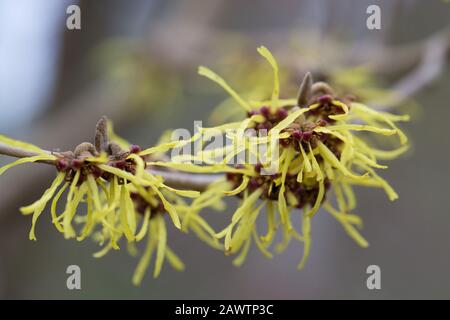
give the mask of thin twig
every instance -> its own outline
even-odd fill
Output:
[[[393,88],[397,99],[391,103],[395,104],[400,104],[407,98],[412,96],[424,88],[439,77],[443,71],[447,61],[450,51],[450,32],[444,32],[444,33],[429,39],[424,46],[424,52],[420,64],[411,72],[397,83]]]
[[[222,174],[204,174],[198,173],[194,174],[185,172],[160,170],[152,168],[146,170],[155,175],[160,176],[164,179],[164,183],[169,186],[173,188],[194,190],[199,191],[203,191],[212,183],[225,176]]]
[[[0,154],[4,155],[18,158],[31,157],[37,155],[37,153],[34,153],[17,147],[13,147],[2,143],[0,141]]]
[[[164,170],[152,168],[148,168],[147,171],[155,175],[162,177],[167,185],[174,188],[202,191],[211,183],[225,176],[221,174],[197,174],[175,171]],[[0,143],[0,154],[18,158],[32,157],[38,155],[38,153],[22,149],[23,148],[15,147]],[[54,161],[44,161],[46,160],[37,162],[54,165]],[[55,154],[55,152],[51,152],[46,150],[42,150],[46,153],[51,154]]]

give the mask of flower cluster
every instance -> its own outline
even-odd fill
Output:
[[[218,243],[211,228],[199,214],[200,209],[204,207],[203,202],[209,199],[208,194],[201,196],[197,191],[173,189],[165,184],[162,178],[146,170],[146,161],[150,156],[140,156],[140,147],[128,144],[108,130],[106,118],[102,118],[97,125],[95,145],[85,142],[77,146],[73,152],[49,152],[27,143],[0,136],[0,142],[13,147],[17,147],[31,154],[1,168],[0,175],[14,166],[29,162],[45,162],[55,166],[57,175],[50,187],[46,190],[40,199],[31,204],[20,209],[23,214],[32,216],[32,225],[29,235],[30,240],[36,240],[35,228],[39,217],[49,203],[53,226],[68,239],[75,238],[78,242],[90,237],[103,248],[93,256],[102,257],[112,249],[118,251],[120,241],[124,238],[132,252],[136,251],[134,244],[147,237],[147,245],[133,277],[133,283],[140,284],[154,251],[156,256],[154,276],[158,277],[165,258],[176,270],[184,269],[183,263],[167,245],[167,226],[164,218],[167,213],[176,229],[181,229],[181,220],[190,221],[183,224],[183,231],[191,230],[210,245],[217,247]],[[67,194],[62,212],[58,213],[58,203],[64,194]],[[183,198],[196,198],[191,206]],[[111,142],[107,136],[113,137]]]
[[[390,200],[395,200],[398,196],[391,186],[375,170],[388,168],[378,162],[396,157],[408,149],[407,138],[395,123],[408,120],[408,116],[380,112],[356,101],[350,96],[339,97],[327,83],[321,82],[314,83],[310,74],[305,76],[296,99],[279,99],[278,63],[267,48],[261,47],[257,50],[269,63],[273,70],[274,82],[271,99],[263,101],[246,101],[222,78],[206,67],[199,67],[199,73],[218,84],[228,92],[238,105],[246,111],[248,117],[239,121],[201,130],[202,135],[195,136],[190,141],[206,139],[215,134],[225,134],[231,141],[230,145],[201,151],[191,157],[181,157],[177,160],[202,160],[203,164],[149,162],[153,165],[159,165],[194,172],[226,172],[226,179],[223,183],[229,185],[229,191],[224,195],[237,195],[240,199],[240,205],[231,218],[230,224],[215,236],[224,239],[224,249],[227,254],[240,253],[234,262],[242,264],[253,240],[265,256],[271,257],[272,253],[268,249],[272,243],[277,230],[281,229],[283,240],[275,249],[282,252],[293,238],[304,243],[304,253],[298,268],[303,267],[308,256],[311,240],[311,220],[321,207],[339,221],[347,233],[362,247],[367,247],[368,243],[359,233],[362,223],[359,217],[351,213],[357,204],[353,188],[357,185],[384,189]],[[371,136],[396,136],[398,147],[389,151],[377,149],[372,144]],[[253,154],[261,162],[253,163],[243,162],[231,169],[229,161],[241,153]],[[267,208],[267,234],[259,237],[256,225],[257,218],[262,215],[263,208]],[[252,148],[265,143],[272,138],[278,142],[276,146],[262,151]],[[269,172],[266,166],[271,153],[276,154],[275,169]],[[301,215],[302,226],[300,231],[293,227],[292,217],[297,214]],[[244,135],[247,129],[256,129],[248,136]],[[334,200],[327,195],[334,192]]]

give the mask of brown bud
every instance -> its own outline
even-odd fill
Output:
[[[313,95],[320,94],[325,94],[334,95],[333,89],[326,83],[324,82],[317,82],[313,84],[311,88],[311,91]]]
[[[125,157],[130,152],[123,150],[120,146],[120,145],[115,142],[110,142],[108,146],[108,150],[109,154],[113,156],[117,159],[121,159]]]
[[[107,151],[108,143],[108,132],[107,128],[108,122],[106,116],[102,116],[96,125],[95,140],[95,147],[98,152]]]
[[[311,94],[311,89],[313,84],[313,80],[310,72],[307,72],[305,75],[299,88],[297,102],[297,106],[302,107],[306,107]]]
[[[95,147],[90,143],[88,142],[84,142],[80,144],[75,148],[74,153],[75,157],[85,156],[84,157],[94,156],[98,154]]]

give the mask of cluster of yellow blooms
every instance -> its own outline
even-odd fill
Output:
[[[110,140],[104,137],[96,138],[95,145],[83,143],[72,152],[52,154],[32,145],[0,136],[0,142],[27,150],[35,155],[21,159],[0,169],[0,174],[15,165],[27,162],[45,161],[54,163],[58,171],[57,177],[39,200],[29,206],[21,208],[22,214],[33,214],[30,239],[35,240],[36,221],[49,202],[53,225],[67,238],[75,238],[80,241],[91,235],[103,247],[95,256],[100,257],[112,249],[118,249],[122,237],[130,245],[147,237],[147,245],[133,278],[135,284],[139,284],[155,250],[154,276],[158,276],[165,258],[175,269],[184,269],[183,262],[167,247],[166,212],[176,228],[193,232],[212,247],[224,250],[226,254],[237,254],[233,264],[242,264],[253,241],[266,257],[272,257],[271,247],[278,231],[282,233],[282,241],[274,247],[277,252],[283,251],[292,239],[302,242],[305,248],[298,268],[304,266],[310,251],[311,239],[311,221],[320,208],[331,214],[360,246],[367,247],[369,243],[358,233],[363,224],[359,217],[351,213],[356,204],[353,186],[357,185],[384,189],[391,201],[398,197],[392,188],[375,170],[388,168],[377,161],[393,159],[407,150],[407,139],[395,122],[407,121],[409,117],[377,111],[355,101],[354,97],[337,97],[330,86],[321,82],[313,83],[311,76],[306,74],[297,99],[281,99],[277,62],[267,48],[261,47],[257,50],[269,63],[273,70],[274,83],[271,99],[264,101],[248,101],[243,98],[215,73],[204,67],[199,67],[199,73],[220,85],[248,115],[240,121],[226,123],[213,128],[203,128],[189,140],[164,142],[145,150],[127,144],[109,131]],[[152,174],[147,168],[157,168],[194,173],[222,173],[226,175],[201,192],[175,189],[166,184],[162,177]],[[240,205],[230,218],[230,224],[217,234],[199,213],[206,207],[224,209],[222,201],[227,196],[240,197]],[[217,148],[201,149],[195,154],[182,156],[163,162],[158,155],[189,144],[205,141],[215,135],[225,135],[232,143]],[[370,135],[398,136],[398,148],[388,151],[371,147]],[[232,166],[229,162],[241,153],[254,154],[257,162],[245,162]],[[257,232],[256,221],[264,213],[267,224],[267,232],[262,236]],[[255,154],[255,147],[276,139],[276,146]],[[248,129],[265,130],[266,135],[255,134],[241,139],[239,135]],[[58,202],[65,191],[67,195],[63,213],[57,214]],[[275,154],[275,169],[267,173],[267,158]],[[301,218],[301,228],[295,228],[292,218],[297,213]],[[326,196],[331,190],[334,194],[334,202]],[[104,118],[99,124],[106,127]]]
[[[93,256],[102,257],[112,249],[118,250],[120,240],[125,239],[131,252],[137,251],[133,244],[147,238],[147,245],[133,277],[133,283],[139,284],[149,264],[154,251],[156,251],[154,277],[158,277],[165,259],[176,269],[180,270],[184,269],[184,265],[177,256],[167,245],[167,231],[164,216],[167,212],[174,226],[180,230],[182,223],[185,231],[192,230],[202,239],[218,248],[218,242],[214,237],[214,232],[199,214],[211,195],[207,193],[200,195],[199,191],[179,190],[166,185],[161,177],[152,174],[146,170],[145,157],[140,155],[141,149],[137,146],[127,144],[111,132],[112,142],[91,144],[86,142],[79,145],[74,152],[50,153],[30,144],[0,135],[0,143],[25,150],[35,155],[22,158],[1,168],[0,175],[16,165],[32,162],[49,162],[55,165],[58,173],[52,184],[37,201],[20,209],[23,214],[32,216],[32,225],[29,235],[30,240],[36,240],[35,230],[36,222],[47,205],[51,202],[50,209],[53,225],[67,239],[85,240],[89,235],[103,248]],[[58,202],[66,191],[66,198],[62,213],[58,213]],[[106,127],[106,119],[102,118],[96,127]],[[195,198],[191,205],[187,204],[184,198]],[[143,150],[147,154],[152,154],[156,150]]]

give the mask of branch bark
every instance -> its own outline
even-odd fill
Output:
[[[399,104],[409,97],[411,97],[431,83],[439,77],[445,68],[446,63],[450,56],[450,32],[448,28],[446,31],[431,38],[424,45],[423,54],[417,67],[395,85],[394,85],[393,90],[396,94],[397,98],[392,104]]]
[[[200,191],[205,190],[208,185],[224,176],[223,174],[194,174],[190,173],[158,169],[152,168],[148,168],[147,171],[155,175],[162,177],[167,185],[174,188],[195,190]],[[37,155],[37,153],[28,151],[17,147],[12,147],[2,143],[0,143],[0,154],[18,158],[31,157]],[[37,162],[53,165],[53,161],[39,161]],[[49,154],[54,154],[56,153],[45,150],[44,151]]]

